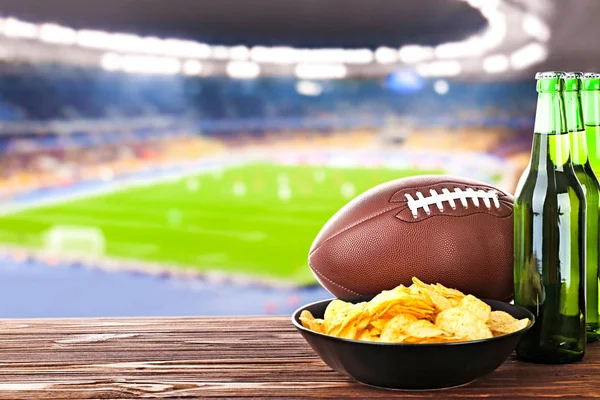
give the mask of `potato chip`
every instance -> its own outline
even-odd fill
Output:
[[[405,330],[406,334],[413,337],[420,338],[430,338],[442,336],[451,336],[448,334],[434,325],[434,324],[429,321],[425,320],[418,320],[409,325]]]
[[[489,338],[493,337],[492,333],[484,321],[480,319],[473,313],[467,309],[459,307],[454,307],[442,311],[437,315],[435,325],[439,328],[458,337],[464,338],[466,340],[472,340]]]
[[[315,319],[311,313],[307,310],[303,310],[300,316],[300,321],[304,327],[320,333],[324,333],[323,326],[323,319]]]
[[[480,319],[484,322],[487,322],[490,316],[491,311],[491,307],[487,304],[474,296],[470,295],[467,295],[460,300],[458,307],[467,309],[477,316]]]
[[[511,333],[523,329],[528,326],[530,322],[528,318],[524,319],[518,320],[513,317],[509,314],[505,312],[501,311],[493,311],[487,323],[488,326],[495,336]]]
[[[419,320],[413,315],[404,313],[402,314],[398,314],[387,323],[381,333],[380,338],[381,342],[398,342],[402,340],[401,337],[406,337],[405,332],[409,325]]]

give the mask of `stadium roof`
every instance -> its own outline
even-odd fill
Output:
[[[488,23],[480,12],[466,2],[441,0],[200,0],[0,0],[0,10],[5,14],[33,22],[53,22],[79,29],[95,29],[164,37],[174,37],[190,39],[213,44],[254,46],[259,45],[277,46],[281,45],[307,48],[324,47],[364,47],[374,49],[380,46],[400,47],[405,44],[417,44],[436,45],[444,42],[461,40],[484,29]]]

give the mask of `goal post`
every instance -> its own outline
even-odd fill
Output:
[[[96,227],[61,225],[56,225],[45,232],[43,236],[44,242],[44,250],[57,254],[73,256],[98,257],[103,256],[105,251],[105,239],[102,230]]]

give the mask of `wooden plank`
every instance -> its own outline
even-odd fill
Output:
[[[276,397],[301,398],[505,398],[600,398],[600,343],[590,344],[585,360],[581,363],[559,366],[524,364],[511,358],[495,372],[465,387],[440,391],[401,392],[380,390],[358,384],[333,371],[323,363],[284,317],[240,318],[162,318],[10,320],[0,321],[0,399],[60,399],[157,397],[166,398],[229,398],[233,397],[262,398]]]

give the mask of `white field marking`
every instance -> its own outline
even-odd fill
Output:
[[[183,213],[178,209],[173,208],[168,210],[167,209],[166,216],[167,220],[167,224],[172,227],[180,227],[183,219]]]
[[[241,181],[237,181],[233,184],[232,188],[233,194],[237,197],[241,197],[245,195],[247,190],[246,188],[246,184]]]
[[[53,214],[51,215],[29,216],[21,215],[12,217],[13,220],[40,222],[55,224],[57,222],[68,224],[88,224],[93,226],[97,225],[139,229],[153,229],[161,231],[169,230],[177,232],[182,232],[202,235],[230,237],[246,241],[258,241],[266,239],[269,236],[263,232],[257,231],[245,231],[221,230],[207,229],[191,225],[175,228],[167,226],[163,224],[155,224],[144,222],[135,222],[112,219],[107,219],[61,214]]]
[[[288,174],[284,173],[280,173],[277,177],[277,182],[279,186],[285,186],[289,185],[289,178]]]
[[[164,215],[163,211],[148,207],[134,206],[128,206],[121,204],[107,204],[97,205],[87,202],[85,203],[78,203],[70,205],[69,211],[100,212],[110,211],[111,213],[120,212],[127,214],[130,219],[134,215],[150,215],[160,217]],[[287,216],[255,215],[246,215],[240,214],[235,216],[235,220],[264,223],[272,223],[302,226],[319,226],[323,224],[316,220],[312,220],[304,218],[296,218]],[[185,210],[186,221],[201,220],[206,218],[213,219],[224,219],[224,214],[220,211],[199,210],[189,211]],[[50,212],[46,211],[37,213],[37,210],[27,214],[33,216],[55,214],[52,210]],[[76,212],[68,215],[78,215]],[[195,200],[194,205],[199,204]],[[316,211],[309,208],[308,211]],[[7,233],[12,233],[12,231],[7,231]],[[331,211],[328,207],[326,210]]]
[[[190,192],[197,192],[200,188],[200,183],[197,179],[191,178],[189,179],[188,179],[186,183],[187,189]]]
[[[283,185],[278,188],[278,198],[282,201],[286,201],[290,200],[292,193],[290,187],[286,185]]]
[[[349,182],[346,182],[341,185],[340,191],[343,197],[348,198],[354,197],[356,193],[356,189],[354,184]]]
[[[136,178],[126,181],[116,181],[99,188],[82,190],[78,192],[65,194],[63,193],[28,203],[22,203],[6,205],[0,205],[0,216],[8,215],[32,209],[36,209],[55,205],[72,201],[101,196],[118,192],[138,187],[143,187],[165,182],[169,181],[174,175],[180,178],[210,173],[216,170],[220,170],[222,175],[223,166],[214,166],[208,167],[204,166],[191,169],[187,171],[165,174],[150,178]],[[243,164],[239,162],[233,163],[226,167],[233,168]]]
[[[318,183],[322,183],[325,181],[326,175],[325,171],[322,169],[318,169],[313,172],[313,177],[314,181]]]

